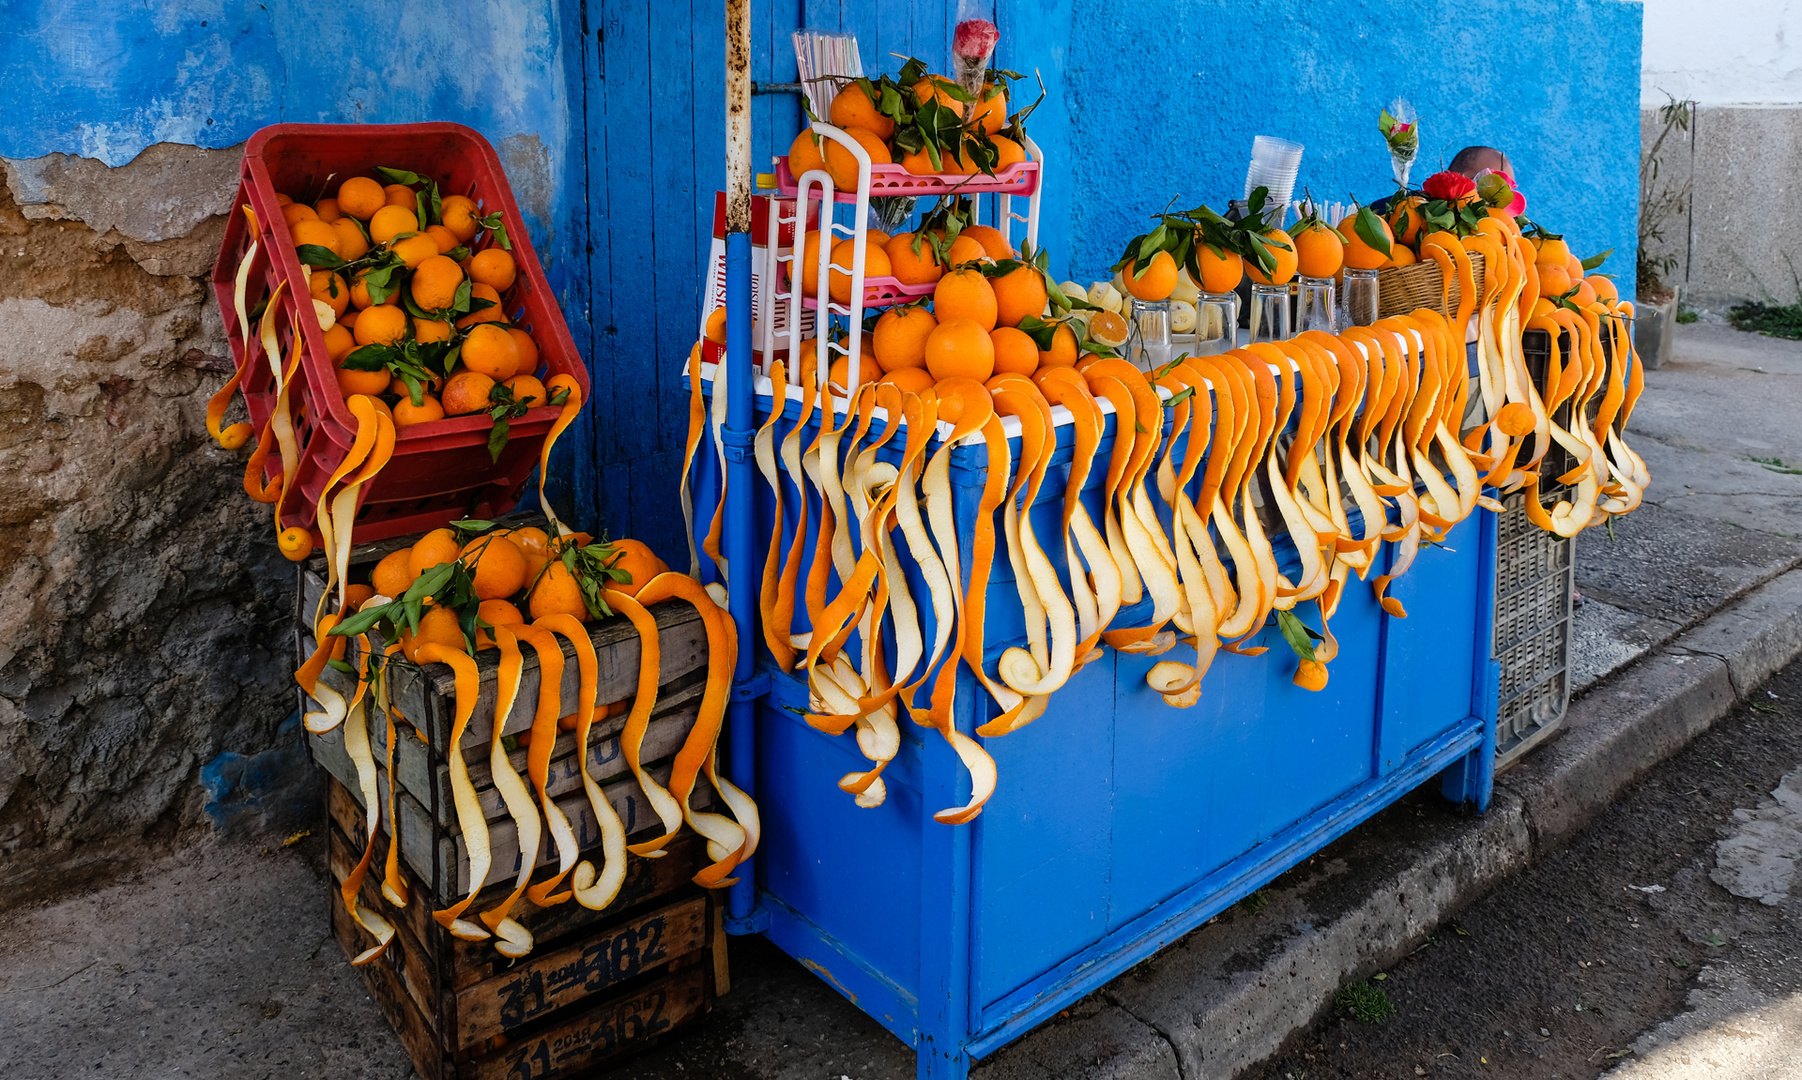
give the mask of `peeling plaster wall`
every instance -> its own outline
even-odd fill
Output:
[[[0,342],[0,580],[9,602],[0,608],[0,885],[10,901],[111,873],[199,828],[272,828],[317,795],[293,718],[292,567],[275,552],[267,509],[242,493],[244,453],[218,450],[204,432],[204,405],[229,372],[229,347],[207,282],[235,193],[243,139],[272,122],[463,122],[483,133],[499,151],[537,250],[574,326],[586,322],[585,219],[570,209],[583,203],[579,68],[566,70],[567,41],[579,37],[580,8],[550,0],[445,5],[378,0],[350,6],[219,0],[147,5],[108,0],[86,5],[16,0],[0,43]]]

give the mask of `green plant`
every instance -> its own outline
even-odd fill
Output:
[[[1350,1015],[1353,1019],[1366,1023],[1380,1023],[1394,1016],[1397,1010],[1395,1005],[1385,992],[1366,981],[1361,980],[1342,987],[1335,996],[1334,1002],[1336,1015]]]
[[[1676,316],[1676,322],[1680,324],[1693,324],[1697,322],[1699,318],[1698,313],[1691,309],[1680,309]]]
[[[1664,228],[1671,218],[1684,214],[1688,207],[1691,185],[1687,181],[1678,186],[1658,185],[1662,164],[1662,153],[1667,139],[1673,131],[1688,133],[1693,118],[1696,101],[1677,99],[1667,94],[1667,103],[1659,108],[1663,127],[1650,148],[1642,156],[1640,175],[1641,195],[1636,268],[1641,296],[1661,292],[1667,287],[1662,278],[1677,268],[1678,260],[1674,254],[1653,254],[1653,244],[1665,241]]]
[[[1747,302],[1735,306],[1728,311],[1728,321],[1735,329],[1786,339],[1802,339],[1802,304],[1778,305],[1759,302]]]

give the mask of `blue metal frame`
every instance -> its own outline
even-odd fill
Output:
[[[1487,649],[1492,618],[1494,518],[1483,510],[1452,532],[1443,548],[1426,548],[1391,591],[1410,608],[1406,621],[1383,614],[1367,587],[1353,581],[1333,623],[1342,645],[1328,691],[1311,695],[1288,684],[1294,662],[1272,629],[1264,657],[1222,656],[1204,684],[1201,706],[1172,710],[1142,684],[1150,659],[1112,652],[1083,669],[1033,726],[986,744],[1000,767],[1001,789],[970,827],[942,827],[930,814],[968,798],[968,777],[936,734],[906,725],[901,753],[886,773],[889,801],[875,810],[857,810],[834,782],[864,762],[850,739],[829,737],[805,725],[806,684],[764,662],[769,691],[754,707],[755,728],[734,717],[732,774],[763,791],[764,840],[756,872],[760,908],[743,916],[735,890],[733,931],[758,930],[915,1049],[920,1077],[962,1078],[971,1065],[1213,917],[1414,788],[1438,776],[1447,798],[1484,809],[1493,783],[1495,665]],[[728,547],[729,557],[758,568],[774,522],[771,495],[756,475],[730,484],[725,535],[755,549]],[[991,583],[989,655],[1017,641],[1019,612],[1005,558]],[[958,448],[951,467],[961,532],[966,536],[987,465],[979,448]],[[1055,535],[1070,448],[1066,429],[1045,491],[1030,512],[1044,535]],[[957,726],[970,733],[991,714],[987,697],[966,670],[960,674]],[[695,481],[698,527],[705,530],[718,483],[710,453],[702,452]],[[743,625],[741,665],[760,641],[753,625]],[[729,451],[749,435],[729,411]],[[785,541],[794,526],[793,486],[784,505]],[[1293,575],[1297,556],[1278,544],[1279,565]],[[788,402],[779,436],[798,419],[798,405]],[[760,424],[773,404],[765,396],[755,406]],[[755,776],[743,770],[754,738]],[[1084,497],[1101,498],[1098,474]]]

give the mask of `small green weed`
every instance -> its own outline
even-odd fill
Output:
[[[1699,316],[1696,311],[1688,309],[1680,309],[1676,316],[1676,322],[1680,324],[1693,324],[1699,321]]]
[[[1789,465],[1779,457],[1765,457],[1749,456],[1749,460],[1762,466],[1773,472],[1789,475],[1802,475],[1802,469]]]
[[[1381,1023],[1394,1016],[1397,1010],[1395,1005],[1385,992],[1366,981],[1358,981],[1342,987],[1334,998],[1336,1012],[1365,1023]]]
[[[1261,913],[1269,904],[1269,898],[1266,892],[1260,889],[1242,899],[1238,905],[1245,913],[1254,916]]]

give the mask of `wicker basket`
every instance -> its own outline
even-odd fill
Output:
[[[1386,318],[1406,314],[1423,307],[1436,310],[1448,316],[1455,312],[1461,299],[1462,285],[1455,274],[1450,284],[1449,301],[1442,285],[1442,276],[1438,265],[1428,258],[1405,267],[1381,269],[1378,276],[1379,317]],[[1469,254],[1473,269],[1477,293],[1481,295],[1484,283],[1484,257],[1474,252]]]

